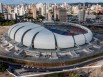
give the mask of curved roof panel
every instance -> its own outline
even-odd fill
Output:
[[[31,46],[32,48],[45,49],[50,49],[63,48],[67,48],[74,47],[76,43],[77,46],[78,45],[82,45],[91,41],[93,36],[92,32],[87,28],[83,26],[77,24],[69,23],[72,25],[87,31],[87,33],[74,35],[63,35],[57,32],[53,31],[50,30],[40,25],[28,22],[24,22],[26,23],[19,23],[12,26],[8,31],[8,35],[10,38],[15,40],[15,41],[20,43],[26,46]]]

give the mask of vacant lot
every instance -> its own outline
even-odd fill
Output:
[[[7,72],[6,70],[5,72],[0,74],[0,77],[15,77],[13,75],[9,74],[8,70]]]
[[[9,27],[10,26],[2,26],[4,27],[0,26],[0,38],[2,34],[8,31]]]

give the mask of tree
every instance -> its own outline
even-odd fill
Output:
[[[71,11],[71,14],[74,14],[74,11]]]
[[[100,76],[103,71],[103,64],[100,69],[100,74],[99,72],[98,77],[100,77]]]
[[[80,77],[80,74],[73,73],[69,73],[68,77]]]
[[[3,64],[0,64],[0,72],[4,72],[7,68],[8,67]]]
[[[41,15],[38,15],[37,19],[40,20],[40,19],[43,20],[45,19],[45,17]]]
[[[4,20],[4,14],[2,13],[0,13],[0,21]]]

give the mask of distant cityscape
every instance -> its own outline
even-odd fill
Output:
[[[102,22],[103,12],[103,4],[101,3],[102,4],[98,3],[100,4],[96,3],[98,4],[94,3],[79,3],[67,4],[69,3],[58,4],[54,3],[56,4],[48,4],[44,3],[46,4],[41,3],[35,4],[26,4],[10,5],[5,5],[1,3],[0,4],[0,10],[1,16],[0,14],[1,18],[0,21],[2,21],[2,19],[7,20],[15,20],[19,22],[26,21],[35,21],[33,22],[47,20],[51,21],[51,20],[55,21],[68,22],[80,22],[78,23],[82,22],[83,24],[84,20],[86,22],[90,22],[90,23],[99,18],[100,19],[99,22]]]

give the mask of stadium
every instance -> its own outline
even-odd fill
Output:
[[[60,48],[58,49],[67,48],[73,47],[77,45],[82,45],[91,41],[92,39],[92,32],[88,29],[85,27],[79,25],[69,24],[69,26],[66,25],[65,29],[62,28],[64,28],[63,26],[65,25],[60,26],[62,25],[58,25],[61,27],[56,28],[55,24],[53,29],[52,25],[47,26],[43,27],[45,26],[36,25],[38,24],[28,23],[18,23],[20,24],[16,24],[10,28],[8,32],[8,36],[13,40],[14,40],[19,43],[20,43],[25,46],[38,49],[55,49]],[[58,29],[60,28],[61,30]]]
[[[8,56],[16,59],[25,61],[26,60],[38,63],[59,63],[57,66],[62,66],[60,64],[68,61],[77,60],[81,58],[90,56],[95,53],[95,54],[99,52],[94,51],[97,49],[100,49],[101,47],[97,45],[97,39],[93,37],[93,34],[90,29],[81,25],[72,23],[47,23],[37,24],[29,22],[22,22],[24,23],[19,23],[15,24],[9,28],[8,33],[4,34],[2,38],[2,43],[1,47],[4,47],[6,51],[10,51],[9,52]],[[40,66],[40,64],[38,65],[36,64],[35,66]],[[52,65],[54,66],[56,64]],[[43,64],[42,66],[44,66]]]

